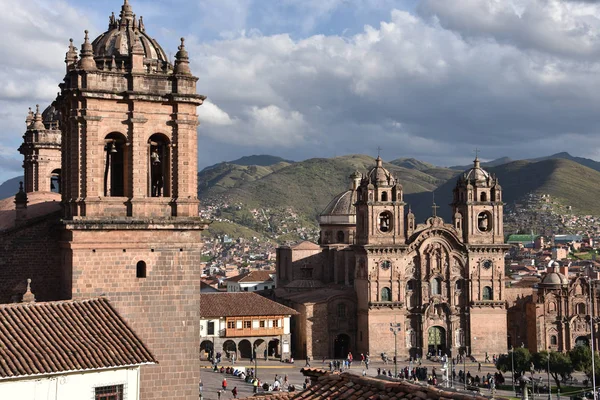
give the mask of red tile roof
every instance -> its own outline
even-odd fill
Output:
[[[61,372],[88,370],[153,363],[158,363],[147,348],[106,300],[107,299],[94,299],[39,303],[24,303],[0,305],[0,379],[38,375]]]
[[[482,400],[489,398],[483,396],[465,392],[446,390],[433,386],[422,384],[412,383],[402,380],[391,380],[360,376],[350,373],[335,374],[312,368],[300,370],[306,375],[313,377],[312,383],[306,390],[295,392],[277,392],[261,395],[256,395],[246,399],[283,400],[324,400],[345,399],[349,400],[368,399],[396,400],[405,399],[439,399]]]
[[[275,273],[272,271],[251,271],[246,273],[235,276],[227,279],[226,282],[262,282],[273,281],[271,275]]]
[[[214,317],[262,316],[295,315],[299,313],[290,308],[252,292],[227,292],[225,293],[202,293],[200,297],[200,314],[201,318]]]

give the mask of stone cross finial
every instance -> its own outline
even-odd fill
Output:
[[[27,280],[27,288],[26,292],[23,296],[22,298],[22,302],[27,303],[31,303],[35,302],[35,296],[31,291],[31,285],[30,285],[32,280],[29,277]]]
[[[437,217],[437,210],[439,207],[435,202],[435,192],[432,192],[433,201],[432,204],[433,218]]]
[[[380,153],[382,149],[379,145],[377,148],[378,153],[377,157],[380,158]]]

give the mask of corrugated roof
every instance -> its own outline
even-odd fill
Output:
[[[112,307],[106,299],[94,299],[37,303],[24,303],[0,305],[0,378],[11,378],[74,371],[99,369],[158,362],[152,354]]]
[[[200,297],[200,316],[205,318],[208,317],[225,317],[248,316],[266,316],[289,315],[294,315],[298,314],[295,310],[290,308],[252,292],[238,292],[236,293],[228,292],[226,293],[203,293]]]
[[[429,385],[412,383],[404,380],[392,380],[360,376],[350,373],[335,374],[315,369],[301,369],[305,375],[316,377],[316,381],[305,390],[297,392],[277,392],[261,395],[256,395],[246,399],[293,400],[301,400],[342,399],[352,400],[365,399],[386,399],[390,400],[409,399],[441,399],[482,400],[490,398],[470,392],[464,392],[441,388]],[[502,397],[495,397],[501,400]]]

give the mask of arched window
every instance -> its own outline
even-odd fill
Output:
[[[381,301],[391,301],[392,296],[391,295],[391,289],[387,287],[384,287],[381,291]]]
[[[557,345],[557,336],[555,335],[551,335],[550,338],[550,344],[553,345]]]
[[[455,281],[455,290],[458,291],[462,290],[462,281],[463,280],[459,279]]]
[[[406,285],[406,290],[409,291],[415,290],[415,284],[414,280],[409,280]]]
[[[126,156],[127,149],[125,137],[119,133],[111,133],[105,137],[104,144],[105,159],[104,174],[104,196],[111,197],[123,197],[128,195],[126,188],[126,174],[128,167],[127,163],[128,159]]]
[[[579,314],[586,314],[586,307],[584,303],[580,303],[576,305],[576,313]]]
[[[169,161],[169,152],[170,154],[169,140],[164,134],[157,133],[149,137],[149,166],[148,170],[149,176],[149,196],[154,197],[167,197],[170,195],[169,190],[170,186]]]
[[[381,201],[383,202],[387,202],[388,200],[388,193],[384,191],[383,193],[382,191],[381,197]]]
[[[434,295],[441,295],[442,293],[442,282],[441,278],[437,277],[433,278],[430,282],[431,286],[431,294]]]
[[[61,193],[60,187],[61,173],[61,169],[56,169],[52,171],[50,179],[50,191],[53,192],[57,193]]]
[[[146,264],[144,261],[139,261],[136,266],[136,277],[139,278],[146,278],[147,275]]]
[[[493,292],[491,287],[487,286],[486,285],[483,289],[483,300],[493,300]]]
[[[337,234],[337,242],[340,243],[344,243],[345,239],[345,236],[343,231],[338,231]]]
[[[339,318],[345,318],[346,316],[346,306],[344,303],[340,303],[337,307],[337,314]]]
[[[556,303],[552,301],[548,303],[548,312],[556,312]]]
[[[480,196],[480,201],[484,202],[487,201],[487,194],[486,192],[482,192]]]
[[[390,232],[392,229],[392,214],[387,211],[382,213],[379,216],[379,230],[382,232]]]

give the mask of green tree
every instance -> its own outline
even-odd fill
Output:
[[[587,370],[591,370],[591,362],[592,360],[591,355],[591,351],[590,347],[579,345],[581,346],[576,346],[568,352],[570,358],[574,369],[578,371],[586,372]]]
[[[522,375],[525,372],[530,370],[532,358],[530,353],[528,349],[519,347],[513,350],[514,354],[508,353],[510,354],[504,354],[499,356],[497,363],[497,368],[503,372],[507,372],[512,370],[513,360],[514,355],[514,368],[515,376],[518,377]]]
[[[573,364],[569,354],[558,352],[552,352],[542,351],[533,355],[532,360],[536,369],[542,370],[548,372],[548,366],[550,370],[550,374],[555,381],[556,386],[560,389],[561,380],[568,378],[574,370]],[[549,362],[547,361],[549,356]]]

